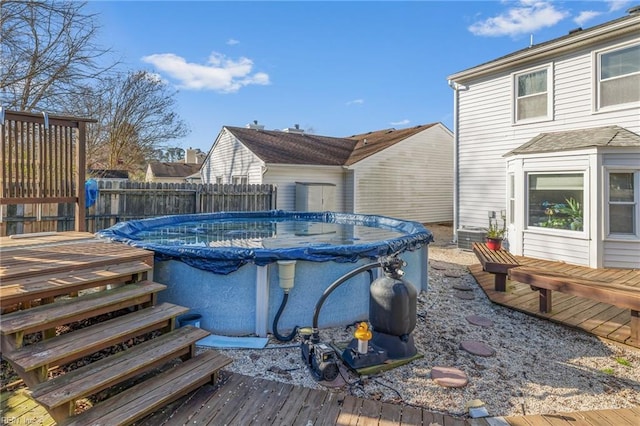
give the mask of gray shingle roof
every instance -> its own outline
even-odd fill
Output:
[[[640,147],[640,135],[616,125],[603,127],[582,129],[550,133],[542,133],[515,149],[505,154],[505,156],[548,152],[556,152],[583,149],[588,148],[611,147]]]
[[[155,177],[161,177],[165,178],[176,177],[186,177],[198,172],[203,164],[168,162],[155,162],[149,164],[152,172]]]

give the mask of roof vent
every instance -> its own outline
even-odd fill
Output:
[[[568,34],[572,34],[582,31],[582,29],[583,28],[580,27],[570,30]]]
[[[636,6],[634,6],[628,9],[627,12],[629,15],[633,15],[638,14],[640,13],[640,5]]]
[[[254,120],[253,123],[250,123],[246,125],[246,128],[250,129],[263,130],[264,130],[264,125],[262,125],[258,124],[258,120]]]
[[[304,133],[304,130],[300,128],[299,124],[295,124],[293,128],[289,127],[282,130],[285,132],[290,133],[296,133],[300,134]]]

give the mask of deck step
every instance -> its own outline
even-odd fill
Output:
[[[51,366],[61,365],[148,332],[169,326],[174,327],[176,317],[188,312],[188,308],[167,303],[147,308],[91,326],[35,343],[3,354],[3,358],[11,362],[13,366],[21,369],[26,372]],[[35,384],[26,382],[30,387]]]
[[[18,333],[33,333],[76,321],[133,306],[142,305],[150,306],[154,304],[155,294],[160,291],[165,289],[167,285],[146,281],[142,281],[134,284],[129,284],[118,288],[86,294],[80,297],[60,300],[53,303],[3,315],[0,325],[0,334],[7,335]]]
[[[230,363],[232,360],[216,351],[206,351],[169,370],[155,376],[107,400],[100,403],[78,415],[60,423],[61,426],[115,425],[128,425],[142,418],[182,396],[213,380],[219,370]]]
[[[2,278],[0,286],[0,307],[3,308],[20,303],[29,302],[33,300],[58,296],[89,288],[110,284],[118,284],[138,280],[138,275],[149,271],[153,268],[147,262],[140,260],[134,260],[116,264],[111,264],[78,269],[72,271],[52,272],[40,275],[26,277]]]
[[[207,331],[190,326],[186,326],[135,346],[131,348],[54,378],[33,388],[32,397],[50,411],[60,406],[67,416],[74,411],[76,400],[93,394],[121,382],[162,365],[175,358],[193,355],[195,342],[209,335]]]

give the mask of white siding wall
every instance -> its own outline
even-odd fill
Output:
[[[639,107],[603,113],[592,113],[593,79],[594,73],[592,51],[603,47],[585,49],[529,65],[524,69],[553,62],[554,88],[554,119],[546,122],[521,125],[512,125],[512,82],[510,73],[501,73],[480,80],[458,81],[469,89],[459,92],[459,189],[460,193],[459,226],[487,226],[487,211],[506,209],[506,174],[504,154],[521,145],[540,133],[561,131],[615,124],[640,134]],[[637,35],[621,41],[638,39]]]
[[[442,125],[436,125],[398,143],[383,151],[361,161],[353,166],[356,176],[355,213],[374,214],[421,222],[444,222],[453,220],[453,138],[451,132]]]
[[[232,176],[248,176],[248,184],[262,184],[262,172],[264,163],[230,133],[225,129],[222,130],[202,168],[203,183],[216,183],[216,176],[223,176],[223,183],[231,183]]]
[[[340,166],[320,166],[298,165],[276,165],[270,164],[263,178],[263,183],[277,185],[277,208],[281,210],[286,210],[291,211],[295,210],[295,204],[296,182],[305,182],[326,183],[335,184],[336,202],[336,212],[345,212],[344,194],[345,190],[345,170]]]

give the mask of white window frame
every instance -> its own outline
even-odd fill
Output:
[[[247,185],[249,180],[248,175],[233,175],[231,179],[231,183],[235,185]]]
[[[553,120],[554,78],[554,74],[553,63],[549,63],[543,65],[513,73],[511,74],[512,90],[512,123],[516,125],[543,122]],[[544,69],[547,73],[547,88],[546,92],[547,98],[547,115],[519,120],[518,117],[518,102],[519,98],[518,93],[518,78],[523,75],[535,73]]]
[[[607,240],[636,240],[640,239],[640,171],[635,169],[612,167],[605,167],[605,173],[603,197],[604,219],[604,238]],[[635,206],[634,226],[635,234],[610,233],[610,222],[609,207],[611,203],[610,200],[610,174],[614,173],[632,173],[634,181],[634,199],[633,203]],[[629,204],[622,202],[616,202],[616,204]]]
[[[600,80],[601,70],[601,57],[603,55],[631,47],[640,46],[640,42],[634,41],[605,49],[594,51],[592,59],[594,72],[593,79],[593,105],[592,107],[594,112],[611,111],[640,107],[640,101],[636,101],[600,107],[600,97],[601,93],[600,88],[601,78]],[[620,78],[620,76],[616,76],[615,78]],[[632,75],[635,73],[627,74],[628,75]]]
[[[576,237],[582,237],[586,236],[589,225],[588,203],[587,202],[589,195],[587,190],[589,177],[587,171],[583,169],[577,169],[575,170],[549,171],[529,170],[524,173],[525,186],[524,190],[525,206],[525,222],[524,226],[527,231],[535,231],[539,233],[558,235],[564,235]],[[530,225],[530,175],[558,175],[560,174],[572,175],[581,174],[583,179],[582,188],[583,196],[582,203],[582,208],[583,226],[581,231],[540,226]]]

